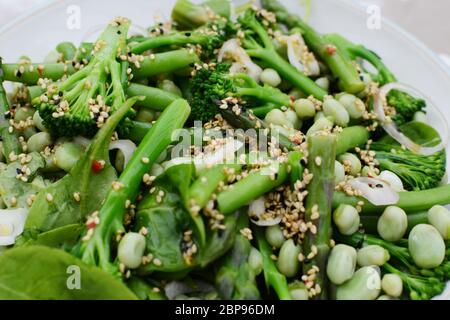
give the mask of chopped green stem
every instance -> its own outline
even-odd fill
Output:
[[[253,200],[261,196],[284,183],[288,179],[287,168],[287,164],[275,162],[267,167],[263,168],[259,171],[251,173],[246,177],[234,184],[226,190],[219,193],[217,197],[218,208],[221,213],[227,215],[232,213],[244,206],[249,204]]]
[[[365,60],[378,70],[377,81],[379,81],[382,86],[387,83],[396,82],[396,78],[388,68],[377,54],[361,45],[354,44],[340,35],[338,34],[330,34],[326,35],[326,39],[335,45],[338,49],[347,54],[350,59],[355,60],[356,58],[360,58]]]
[[[151,129],[152,125],[151,123],[135,121],[132,121],[131,124],[130,128],[123,138],[132,140],[132,141],[136,143],[140,143],[148,132]]]
[[[4,74],[4,80],[7,81],[18,82],[23,83],[29,85],[37,85],[39,78],[47,78],[54,81],[61,79],[65,75],[70,75],[75,73],[76,71],[71,63],[67,64],[63,63],[54,63],[52,64],[3,64],[2,67]],[[25,68],[23,73],[19,72],[19,68],[22,66]]]
[[[365,89],[365,85],[361,80],[357,69],[339,48],[335,52],[329,51],[330,41],[316,31],[310,26],[302,20],[299,16],[289,13],[287,9],[276,0],[262,0],[262,5],[267,9],[275,13],[278,21],[285,24],[290,28],[299,28],[303,31],[302,35],[306,43],[311,50],[326,63],[335,77],[339,79],[339,87],[344,91],[355,94]]]
[[[263,270],[266,286],[267,288],[272,287],[275,291],[277,295],[280,300],[292,300],[287,281],[286,277],[278,271],[277,267],[272,257],[273,253],[271,247],[267,242],[263,230],[260,228],[254,228],[255,235],[259,250],[263,258]]]
[[[9,121],[5,118],[5,113],[9,111],[9,105],[7,97],[6,92],[3,86],[4,78],[4,74],[2,68],[2,60],[0,57],[0,135],[2,139],[2,144],[3,152],[5,156],[7,162],[9,162],[9,155],[12,153],[17,154],[21,153],[21,149],[19,140],[16,133],[12,132],[13,133],[9,132]]]
[[[190,0],[177,0],[172,11],[172,18],[181,28],[193,29],[205,24],[215,18],[214,15],[229,18],[231,11],[231,7],[229,1],[219,0],[211,0],[205,1],[199,4],[195,3]]]
[[[128,86],[127,91],[128,96],[140,96],[144,97],[144,100],[138,102],[137,105],[143,107],[149,108],[154,110],[161,111],[165,109],[169,105],[179,98],[177,95],[160,89],[143,85],[133,83]]]
[[[337,135],[337,145],[336,154],[339,155],[355,148],[360,147],[365,145],[369,139],[370,136],[368,131],[365,127],[361,126],[351,126],[353,127],[344,128],[342,132]]]
[[[289,174],[291,186],[294,187],[294,186],[298,181],[302,181],[303,177],[304,168],[302,164],[301,165],[301,161],[303,157],[303,153],[300,151],[293,151],[289,153],[288,158]]]
[[[237,174],[241,171],[242,167],[240,164],[225,164],[221,165],[218,165],[211,168],[202,172],[197,179],[191,186],[189,190],[189,206],[194,205],[204,208],[218,187],[221,182],[226,182],[230,174]]]
[[[187,68],[193,64],[199,62],[199,59],[197,55],[189,50],[185,49],[178,50],[170,51],[156,54],[153,56],[146,56],[140,64],[139,69],[135,66],[132,67],[133,71],[134,79],[138,80],[166,73],[171,73],[178,70]]]
[[[395,205],[401,208],[407,212],[419,212],[428,210],[435,205],[442,205],[444,206],[450,204],[450,183],[448,185],[436,188],[421,191],[401,192],[399,193],[400,197],[399,202]],[[359,201],[366,202],[362,208],[362,214],[381,214],[386,207],[387,206],[376,206],[370,203],[365,199],[357,197],[350,197],[341,192],[335,192],[333,199],[333,207],[335,208],[341,204],[347,204],[356,206]]]
[[[313,176],[312,180],[308,186],[307,191],[305,220],[313,223],[317,228],[317,233],[308,233],[303,242],[303,251],[306,257],[312,252],[313,245],[317,250],[317,254],[311,259],[303,265],[303,271],[305,275],[314,265],[319,268],[315,282],[320,286],[322,290],[319,297],[323,299],[327,297],[327,287],[326,264],[330,249],[331,229],[332,231],[331,218],[331,207],[335,185],[335,180],[334,173],[336,154],[336,138],[332,135],[312,135],[307,138],[309,152],[308,159],[308,170]],[[319,213],[319,217],[312,218],[312,215]]]
[[[62,61],[64,62],[68,61],[72,61],[75,57],[77,49],[76,48],[74,44],[70,42],[62,42],[57,45],[56,50],[58,52],[62,55]]]
[[[124,230],[122,223],[126,208],[125,203],[128,201],[134,202],[138,195],[142,178],[145,173],[149,171],[151,167],[161,153],[172,141],[172,137],[173,131],[182,127],[189,116],[190,108],[185,100],[180,99],[171,104],[161,115],[157,122],[153,125],[133,155],[125,170],[115,184],[116,187],[111,189],[99,213],[100,223],[95,229],[93,236],[84,245],[82,249],[82,260],[87,263],[93,265],[98,265],[106,271],[111,271],[110,258],[111,255],[109,246],[113,236],[118,232],[123,232]]]
[[[181,46],[189,44],[196,45],[206,45],[209,40],[209,36],[205,34],[193,32],[187,32],[183,33],[179,33],[166,35],[162,35],[155,37],[149,38],[131,47],[131,52],[135,54],[140,54],[148,50],[169,46]]]

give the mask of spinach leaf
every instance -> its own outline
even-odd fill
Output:
[[[136,297],[124,284],[97,268],[86,265],[73,256],[61,250],[40,246],[28,246],[8,250],[0,258],[0,299],[14,300],[19,299],[51,300],[78,299],[136,299]],[[79,290],[77,281],[76,276],[79,276]]]
[[[43,232],[66,225],[82,222],[84,217],[100,208],[110,189],[112,182],[116,180],[116,172],[109,160],[109,147],[112,135],[118,124],[128,111],[130,106],[128,105],[115,112],[101,128],[91,143],[86,152],[80,159],[71,171],[63,178],[40,192],[32,206],[26,223],[25,228]],[[95,161],[104,161],[103,168],[98,172],[91,167]],[[74,196],[75,192],[80,196],[78,202]],[[50,194],[53,201],[47,200]]]
[[[56,248],[61,248],[66,245],[74,245],[78,239],[81,233],[84,229],[84,226],[80,224],[71,224],[65,226],[54,229],[37,235],[32,234],[32,232],[26,233],[16,241],[15,247],[21,246],[25,246],[38,245],[51,247]]]
[[[10,163],[5,170],[0,173],[0,195],[6,206],[9,208],[17,207],[24,208],[28,208],[27,199],[36,194],[42,189],[42,184],[38,183],[41,178],[37,177],[33,184],[33,181],[37,173],[40,169],[45,167],[45,160],[39,153],[35,152],[28,154],[28,156],[32,160],[25,164],[29,171],[27,181],[22,181],[20,176],[18,174],[24,166],[20,161],[15,161]]]
[[[172,273],[184,271],[192,267],[186,263],[183,257],[182,249],[184,232],[188,230],[192,230],[192,221],[189,215],[182,205],[182,199],[173,185],[166,180],[159,178],[155,184],[155,191],[142,200],[137,213],[136,220],[135,230],[139,230],[143,227],[147,228],[148,232],[146,236],[147,244],[146,249],[146,253],[151,253],[155,259],[159,260],[161,264],[150,263],[140,267],[139,272],[145,274],[156,272]],[[164,196],[159,200],[160,192],[164,192]]]

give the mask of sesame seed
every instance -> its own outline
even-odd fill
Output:
[[[48,193],[46,195],[46,199],[48,202],[52,202],[53,200],[54,199],[52,194]]]
[[[144,157],[141,159],[142,163],[147,164],[150,162],[149,158],[145,157]]]

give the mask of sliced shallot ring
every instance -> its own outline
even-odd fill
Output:
[[[112,142],[111,143],[109,149],[110,150],[118,149],[118,150],[122,151],[122,152],[124,156],[124,168],[126,167],[137,147],[136,147],[135,143],[130,140],[117,140]]]
[[[256,199],[251,202],[248,209],[248,213],[250,218],[250,221],[256,225],[261,226],[265,226],[265,227],[269,226],[278,225],[281,221],[282,219],[280,214],[276,217],[268,219],[265,219],[261,216],[266,212],[265,207],[265,197],[261,197]]]
[[[353,179],[348,182],[355,189],[361,191],[363,197],[373,204],[377,206],[394,205],[398,203],[399,199],[399,195],[389,184],[382,180],[374,178],[362,177]]]
[[[262,73],[263,69],[253,62],[250,57],[247,53],[240,45],[238,39],[230,39],[224,43],[219,52],[218,57],[218,62],[221,62],[225,59],[229,58],[234,61],[233,66],[233,70],[245,70],[245,72],[254,79],[259,82],[261,73]]]

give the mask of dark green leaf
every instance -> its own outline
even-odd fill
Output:
[[[61,250],[40,246],[29,246],[9,250],[0,257],[0,299],[27,299],[49,300],[80,299],[84,300],[95,299],[136,299],[135,295],[122,283],[95,267],[88,266],[73,256]],[[77,289],[76,276],[79,276],[80,289]]]

